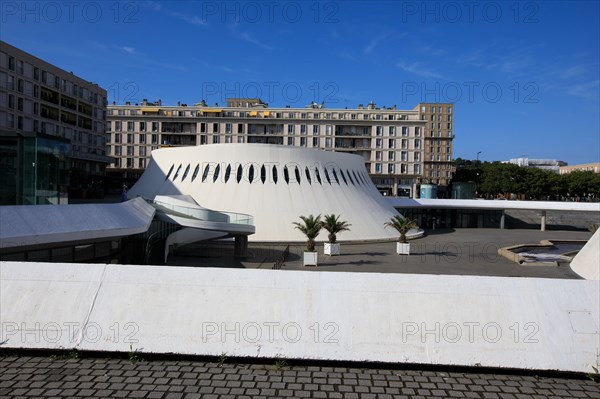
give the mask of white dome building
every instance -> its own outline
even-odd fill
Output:
[[[376,189],[366,171],[363,157],[350,154],[311,149],[262,144],[217,144],[199,146],[162,149],[153,151],[149,165],[139,180],[128,193],[129,199],[138,196],[153,200],[156,196],[174,196],[189,195],[202,207],[218,211],[253,215],[256,234],[249,235],[249,240],[263,242],[304,241],[305,237],[293,225],[301,216],[336,213],[351,224],[351,230],[341,233],[339,241],[397,239],[398,234],[394,229],[384,228],[384,223],[398,213]],[[408,234],[409,238],[421,235],[422,230],[413,230]],[[317,240],[327,241],[327,231],[322,231]]]

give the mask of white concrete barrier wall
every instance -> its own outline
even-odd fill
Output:
[[[598,229],[582,249],[578,253],[570,264],[571,268],[580,276],[588,280],[600,280],[600,229]]]
[[[71,348],[100,351],[128,351],[132,348],[142,352],[265,357],[411,363],[590,372],[599,359],[599,286],[597,281],[517,278],[359,273],[341,273],[111,265],[45,264],[2,262],[0,266],[0,294],[1,348]]]

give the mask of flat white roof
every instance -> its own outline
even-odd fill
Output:
[[[472,209],[503,210],[511,209],[530,210],[577,211],[600,212],[600,203],[570,202],[544,201],[525,201],[503,200],[473,200],[451,199],[418,199],[396,198],[387,198],[390,204],[396,208],[414,208],[418,207],[427,208]]]
[[[0,206],[0,248],[8,248],[62,242],[76,241],[125,236],[140,233],[147,231],[155,213],[155,209],[139,197],[123,203],[109,204],[48,205]]]

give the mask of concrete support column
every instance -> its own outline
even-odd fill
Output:
[[[544,210],[542,210],[541,215],[541,231],[545,231],[546,229],[546,211]]]
[[[503,209],[502,212],[500,222],[500,229],[504,229],[505,227],[505,212]]]
[[[243,258],[247,257],[248,245],[248,236],[244,235],[238,235],[234,237],[234,257],[237,258]]]

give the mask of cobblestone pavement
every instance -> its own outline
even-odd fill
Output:
[[[93,357],[76,359],[30,356],[0,356],[0,398],[20,398],[43,397],[63,398],[80,397],[129,398],[204,398],[262,398],[285,397],[320,398],[515,398],[600,398],[600,384],[585,378],[481,373],[445,370],[420,371],[410,369],[362,368],[310,365],[288,365],[281,361],[276,364],[250,364],[209,362],[198,360],[142,360],[133,364],[129,359],[117,359]]]

